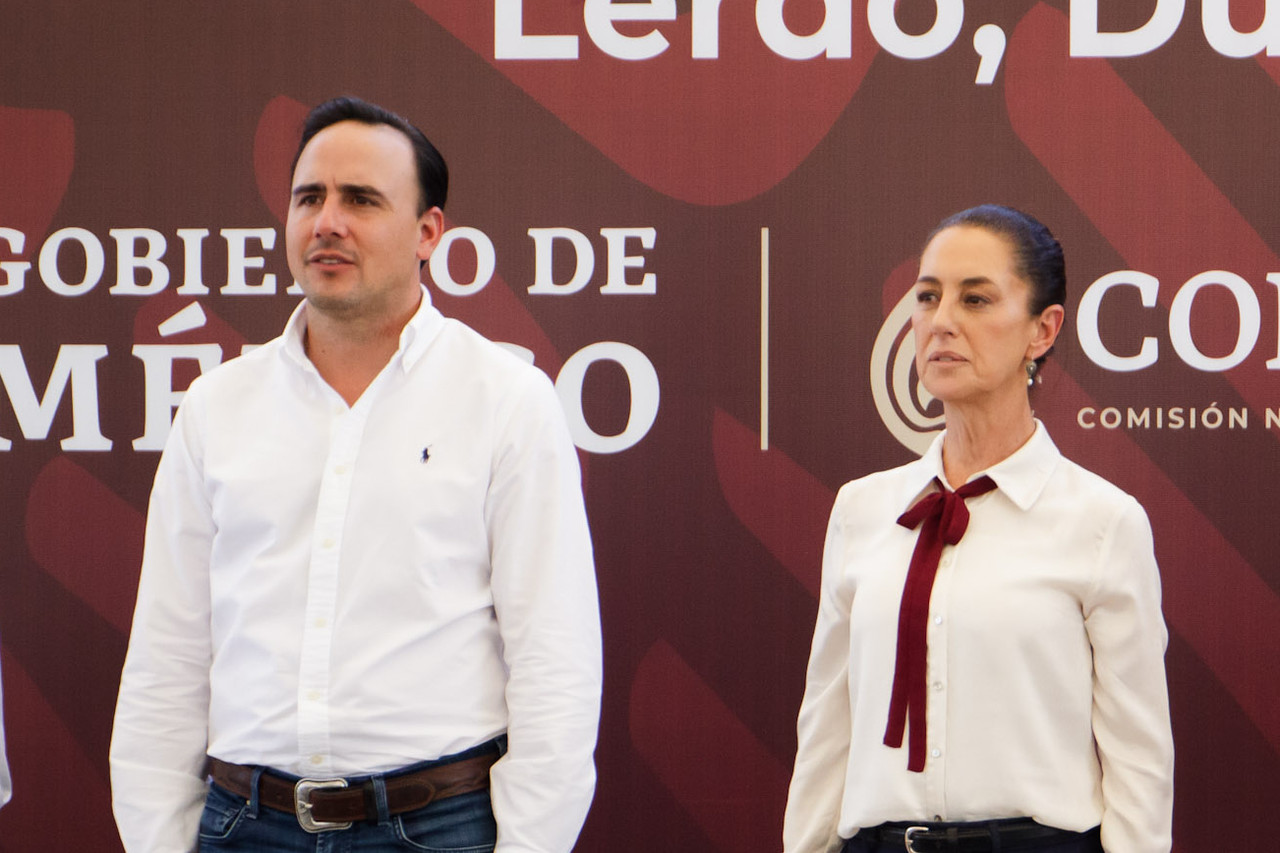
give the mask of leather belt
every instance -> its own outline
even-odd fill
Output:
[[[934,851],[946,851],[950,853],[984,853],[1017,845],[1014,849],[1034,849],[1034,842],[1051,842],[1083,837],[1086,833],[1073,832],[1043,825],[1028,818],[967,823],[888,823],[860,830],[855,837],[860,840],[886,845],[914,853],[930,853]]]
[[[277,775],[269,770],[261,773],[258,783],[258,802],[263,806],[296,815],[303,828],[313,832],[345,828],[358,821],[377,820],[378,814],[373,782],[367,777],[352,779],[293,779]],[[386,775],[384,779],[388,812],[394,815],[422,808],[434,801],[487,788],[489,784],[489,769],[500,757],[496,751],[415,771]],[[247,800],[251,798],[255,766],[232,764],[210,756],[209,765],[211,778],[219,786]]]

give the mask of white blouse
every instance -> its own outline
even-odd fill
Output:
[[[960,821],[1023,817],[1077,832],[1101,824],[1103,848],[1118,853],[1168,852],[1171,847],[1173,750],[1163,656],[1167,642],[1150,525],[1140,504],[1114,486],[1062,456],[1039,421],[1032,438],[1015,454],[984,472],[996,482],[998,490],[967,500],[972,520],[961,542],[944,550],[931,597],[928,630],[927,764],[922,774],[907,771],[907,749],[883,745],[895,664],[897,619],[903,586],[918,531],[900,527],[895,519],[932,488],[933,477],[943,481],[941,436],[919,461],[847,483],[838,494],[826,537],[819,610],[798,726],[798,752],[785,815],[784,844],[787,853],[834,851],[861,828],[903,820]]]

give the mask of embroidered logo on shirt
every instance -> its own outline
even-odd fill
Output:
[[[430,446],[428,445],[423,448],[421,453],[421,457],[420,461],[424,464],[428,462],[430,458]]]

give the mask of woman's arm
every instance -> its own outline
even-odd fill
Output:
[[[1167,853],[1172,847],[1173,749],[1164,661],[1168,635],[1161,611],[1161,590],[1150,525],[1144,510],[1130,497],[1105,534],[1090,601],[1086,602],[1085,623],[1094,658],[1093,729],[1101,764],[1103,800],[1102,840],[1105,850],[1129,853]]]

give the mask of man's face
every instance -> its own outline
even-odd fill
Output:
[[[401,321],[418,304],[419,261],[428,259],[442,232],[442,215],[437,207],[419,215],[419,189],[411,144],[403,134],[390,126],[343,120],[317,133],[301,152],[294,174],[286,234],[288,264],[313,310],[339,321]]]

